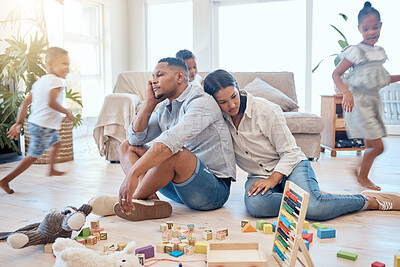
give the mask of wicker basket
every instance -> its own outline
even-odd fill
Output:
[[[58,151],[57,156],[55,160],[55,163],[67,162],[73,160],[73,150],[72,125],[73,125],[71,121],[65,117],[64,117],[62,121],[61,128],[57,131],[61,139],[61,145]],[[50,164],[50,158],[49,147],[42,156],[35,161],[35,164]],[[28,122],[25,120],[24,124],[25,134],[24,132],[25,142],[25,151],[27,153],[30,140],[30,134],[28,126]]]

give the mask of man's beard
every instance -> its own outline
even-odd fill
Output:
[[[156,98],[158,100],[163,98],[164,96],[164,94],[160,94],[162,95],[155,96],[155,100]]]

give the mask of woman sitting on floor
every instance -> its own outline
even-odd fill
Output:
[[[237,165],[249,174],[245,186],[246,193],[244,197],[246,208],[253,217],[278,217],[285,182],[290,181],[299,186],[310,194],[310,198],[306,218],[313,220],[328,220],[347,213],[368,209],[393,210],[400,210],[400,195],[396,193],[387,193],[364,191],[360,194],[352,195],[338,195],[321,193],[313,170],[305,155],[296,144],[295,139],[288,128],[282,111],[279,106],[263,98],[254,97],[247,92],[239,89],[233,76],[224,70],[217,70],[207,75],[204,81],[204,88],[206,92],[213,96],[222,110],[230,131],[234,144],[235,156]]]

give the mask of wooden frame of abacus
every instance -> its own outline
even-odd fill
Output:
[[[309,194],[295,184],[288,181],[286,181],[278,218],[272,252],[273,256],[280,266],[285,266],[294,267],[296,263],[297,259],[305,266],[314,267],[312,260],[302,237],[302,231],[308,205],[309,198]],[[292,223],[295,223],[296,227],[292,227]]]

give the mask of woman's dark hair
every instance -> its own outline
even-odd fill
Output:
[[[207,75],[204,81],[204,91],[209,94],[213,96],[220,90],[227,87],[232,86],[233,86],[238,89],[239,89],[235,79],[234,78],[231,74],[224,70],[220,69],[219,69],[212,72]]]
[[[376,15],[379,22],[381,21],[380,14],[376,9],[372,7],[371,3],[368,1],[367,0],[364,4],[364,6],[360,11],[358,15],[358,24],[360,25],[364,17],[371,14],[375,14]]]

